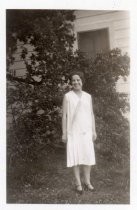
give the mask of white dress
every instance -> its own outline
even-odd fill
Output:
[[[92,114],[91,116],[92,110],[92,104],[91,99],[92,101],[91,95],[83,91],[81,97],[79,98],[76,93],[72,90],[65,94],[65,101],[67,109],[66,111],[67,113],[67,129],[66,133],[67,137],[67,167],[71,167],[77,165],[83,164],[84,165],[94,165],[95,163],[95,156],[94,147],[92,139]]]

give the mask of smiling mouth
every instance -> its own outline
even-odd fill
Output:
[[[77,89],[78,89],[82,86],[78,85],[74,85],[73,87]]]

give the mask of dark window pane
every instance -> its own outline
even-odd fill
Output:
[[[102,29],[100,30],[84,32],[79,32],[78,35],[78,47],[79,49],[87,58],[94,57],[96,53],[103,52],[109,50],[109,40],[108,29]]]

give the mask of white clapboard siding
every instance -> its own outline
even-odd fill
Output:
[[[76,17],[75,24],[76,22],[76,27],[80,25],[82,25],[100,22],[107,21],[111,22],[118,21],[124,21],[125,19],[129,19],[129,12],[125,11],[113,11],[104,13],[97,15],[99,14],[92,16],[93,15],[86,16],[85,13],[88,11],[83,10],[85,11],[81,11],[82,14],[83,12],[83,17],[79,18],[77,18],[77,13],[80,13],[76,11],[75,13]],[[90,11],[91,15],[93,11]],[[85,15],[85,18],[84,16]]]
[[[11,64],[11,69],[17,69],[24,68],[25,65],[23,60],[22,62],[20,58],[19,62],[16,62],[16,60],[12,66]]]
[[[74,32],[77,37],[78,32],[82,32],[87,31],[97,30],[105,28],[108,28],[109,33],[110,47],[111,49],[117,47],[121,48],[124,53],[126,49],[129,54],[129,39],[130,29],[129,12],[127,11],[102,11],[90,11],[80,10],[82,11],[77,11],[75,12],[76,18],[74,25]],[[77,49],[78,47],[77,39],[76,42],[74,44],[74,49]]]
[[[129,87],[130,82],[130,78],[128,76],[126,81],[124,81],[122,77],[118,80],[117,84],[117,88],[118,92],[125,92],[129,94],[130,90],[130,85]]]
[[[130,41],[130,13],[127,11],[116,11],[110,10],[112,11],[105,10],[101,11],[87,10],[89,11],[84,10],[80,10],[75,12],[76,18],[74,25],[74,32],[76,37],[77,37],[79,32],[93,31],[101,29],[108,28],[109,35],[110,49],[117,48],[117,47],[121,49],[123,54],[127,52],[130,56],[130,45],[129,47]],[[124,82],[122,79],[118,81],[117,86],[117,90],[120,92],[125,92],[129,94],[129,78],[127,82]],[[74,44],[74,49],[78,49],[78,43],[77,38]]]
[[[130,32],[130,30],[128,29],[121,29],[119,30],[115,30],[115,39],[118,39],[121,38],[119,39],[124,38],[129,38]]]
[[[126,20],[126,17],[122,20],[118,19],[120,20],[115,20],[114,23],[114,29],[116,30],[129,29],[130,21],[128,17]]]
[[[105,13],[105,14],[108,13],[113,12],[109,10],[85,10],[84,9],[85,13],[83,13],[83,10],[76,10],[76,17],[77,19],[85,17],[84,18],[86,17],[99,15]]]
[[[116,39],[116,45],[117,43],[116,47],[118,47],[122,49],[124,47],[128,47],[129,45],[129,38],[127,37],[122,37],[124,38],[120,38]]]
[[[28,44],[23,44],[22,42],[18,41],[17,44],[17,49],[13,56],[14,56],[15,60],[13,64],[9,66],[11,67],[10,68],[11,72],[15,72],[13,71],[17,72],[14,74],[18,77],[22,77],[25,76],[26,72],[26,67],[24,62],[22,58],[21,57],[21,53],[23,48],[26,48],[28,52],[26,56],[26,61],[27,59],[28,64],[30,64],[30,57],[32,54],[33,52],[33,54],[37,52],[34,51],[34,47],[32,45]]]

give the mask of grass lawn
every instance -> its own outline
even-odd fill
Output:
[[[32,164],[23,168],[20,166],[16,169],[16,173],[14,177],[8,173],[7,180],[7,203],[36,204],[34,203],[41,204],[129,204],[129,168],[120,167],[114,168],[113,165],[105,163],[100,163],[92,167],[91,180],[96,190],[93,192],[84,191],[82,195],[77,194],[74,189],[74,179],[72,171],[72,168],[66,168],[66,157],[65,150],[61,149],[54,149],[48,148],[48,154],[45,149],[41,151],[38,159]]]

